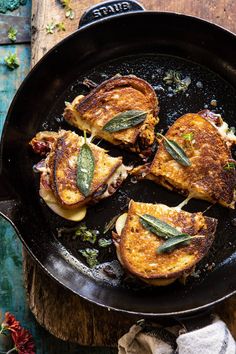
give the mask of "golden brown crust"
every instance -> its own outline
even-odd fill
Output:
[[[176,190],[183,194],[193,194],[193,197],[219,203],[225,206],[229,206],[233,207],[234,201],[234,189],[236,185],[236,178],[235,169],[225,170],[224,167],[232,158],[230,150],[225,141],[219,133],[216,127],[211,124],[207,119],[197,114],[193,114],[189,113],[181,117],[171,126],[166,135],[166,137],[175,141],[183,148],[191,162],[191,166],[185,167],[175,161],[166,150],[161,142],[150,169],[150,178],[172,190]],[[193,138],[192,142],[188,142],[183,138],[183,134],[188,134],[193,132]]]
[[[124,228],[121,235],[119,244],[120,250],[120,256],[125,268],[131,273],[143,279],[165,279],[178,278],[192,269],[195,264],[201,260],[208,251],[213,241],[217,223],[216,219],[205,217],[200,213],[190,213],[183,211],[179,211],[161,204],[156,204],[140,203],[131,201],[128,213],[128,217]],[[156,250],[164,241],[164,240],[145,229],[140,222],[138,214],[149,214],[161,219],[171,225],[180,228],[181,231],[190,234],[191,236],[200,235],[204,237],[194,238],[189,245],[180,247],[167,254],[157,254]]]
[[[63,205],[74,208],[88,203],[93,198],[93,194],[106,184],[106,183],[113,174],[122,163],[122,157],[114,158],[109,156],[104,150],[93,144],[89,144],[93,153],[95,161],[95,167],[93,179],[91,187],[91,193],[89,197],[85,198],[78,188],[76,183],[77,167],[77,161],[80,148],[84,142],[83,138],[69,131],[64,131],[57,140],[54,153],[51,154],[50,161],[51,178],[50,178],[52,190],[59,201]]]
[[[36,153],[43,155],[47,154],[47,158],[37,165],[38,171],[41,172],[41,183],[46,184],[44,189],[51,191],[62,207],[68,209],[76,209],[89,203],[94,203],[113,194],[127,176],[127,168],[122,163],[122,157],[110,157],[105,150],[93,144],[88,142],[93,153],[95,161],[95,168],[89,197],[85,198],[77,186],[76,180],[77,174],[77,164],[80,148],[85,141],[82,137],[70,131],[62,130],[58,132],[40,132],[31,140],[30,144]]]
[[[76,126],[81,129],[84,129],[83,124],[87,125],[87,130],[91,132],[95,127],[96,131],[96,135],[101,137],[117,145],[126,145],[129,147],[133,147],[140,136],[141,144],[145,147],[152,145],[155,139],[154,128],[158,121],[157,116],[159,110],[157,97],[152,87],[145,81],[134,76],[116,76],[104,82],[93,90],[84,98],[74,101],[71,106],[66,107],[64,114],[64,118],[71,124]],[[142,123],[135,127],[124,130],[119,132],[109,133],[102,131],[103,126],[116,115],[127,110],[138,110],[149,111],[146,120]]]

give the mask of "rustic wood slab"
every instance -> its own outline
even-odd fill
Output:
[[[26,252],[24,252],[24,264],[25,282],[30,308],[39,323],[55,336],[62,339],[85,345],[110,346],[115,346],[119,337],[128,330],[130,326],[137,318],[129,317],[116,313],[112,312],[89,303],[68,291],[54,282],[46,275],[39,268]],[[101,2],[98,0],[72,0],[71,4],[75,12],[75,16],[74,20],[65,19],[65,12],[62,8],[59,1],[45,0],[33,0],[32,11],[32,66],[55,44],[63,38],[77,29],[80,17],[86,9],[95,4]],[[236,2],[232,0],[205,0],[205,2],[184,0],[158,0],[142,0],[141,2],[147,10],[166,11],[179,12],[204,18],[216,23],[236,32]],[[233,297],[217,307],[218,313],[222,316],[230,328],[236,338],[236,297]],[[65,22],[66,32],[56,32],[53,34],[46,34],[45,26],[52,21],[59,22]]]

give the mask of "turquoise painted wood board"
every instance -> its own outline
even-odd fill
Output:
[[[13,45],[4,45],[0,46],[0,133],[1,133],[6,115],[8,109],[14,95],[17,89],[24,78],[27,74],[29,70],[30,64],[30,44]],[[8,69],[4,63],[4,58],[10,53],[16,53],[19,58],[20,62],[20,66],[17,70],[11,71]],[[14,12],[10,12],[10,15],[13,15],[23,17],[31,17],[31,5],[29,0],[26,6],[22,6]],[[0,21],[0,37],[1,35],[1,31],[3,31],[3,26]],[[9,13],[4,15],[5,17],[9,16]],[[0,0],[0,4],[4,0]],[[7,19],[5,22],[8,23]]]
[[[0,318],[7,311],[13,313],[23,326],[29,329],[35,339],[37,350],[37,354],[74,354],[78,353],[83,354],[111,354],[116,352],[116,350],[107,348],[89,348],[67,343],[57,339],[51,335],[38,325],[28,308],[23,283],[22,258],[22,246],[14,230],[9,223],[0,217]],[[0,45],[0,134],[1,134],[8,108],[18,87],[28,73],[30,66],[30,44],[16,44],[12,45]],[[14,53],[16,52],[20,61],[20,67],[11,72],[3,63],[3,59],[9,52]],[[10,13],[8,11],[4,16],[20,16],[30,18],[31,5],[29,0],[27,4]],[[0,10],[3,2],[8,0],[0,0]],[[1,22],[0,24],[0,37],[1,35]]]
[[[12,11],[18,9],[21,5],[25,5],[27,2],[27,0],[0,0],[0,12],[5,13],[9,10]]]

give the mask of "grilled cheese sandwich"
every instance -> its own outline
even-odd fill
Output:
[[[191,273],[195,266],[207,253],[213,241],[217,224],[217,220],[212,218],[206,217],[201,213],[189,213],[185,211],[180,211],[162,204],[156,204],[142,203],[131,201],[129,207],[128,214],[122,216],[117,220],[116,227],[117,233],[113,233],[113,240],[116,246],[118,259],[127,271],[141,280],[151,285],[157,285],[161,286],[170,284],[176,280],[187,276]],[[164,243],[163,238],[159,237],[143,227],[139,220],[139,216],[144,214],[149,214],[165,222],[179,230],[182,233],[186,233],[192,236],[198,235],[199,237],[193,238],[189,244],[175,249],[168,253],[158,254],[157,251],[158,247]]]
[[[115,76],[95,88],[85,97],[81,95],[75,98],[71,104],[67,103],[64,113],[65,120],[72,125],[82,130],[85,130],[96,136],[101,138],[115,145],[119,145],[144,156],[150,155],[155,138],[154,128],[158,121],[157,115],[159,110],[157,97],[152,87],[145,81],[134,76]],[[138,110],[148,112],[144,121],[136,126],[125,129],[121,131],[109,132],[102,128],[117,114],[131,110]]]
[[[59,133],[47,132],[41,132],[36,135],[30,143],[34,150],[39,154],[48,153],[44,161],[39,163],[36,167],[41,174],[40,183],[40,195],[49,206],[52,209],[58,214],[64,218],[77,221],[85,216],[87,205],[108,197],[114,193],[128,175],[128,167],[124,166],[121,157],[110,157],[105,150],[89,142],[89,144],[95,160],[95,165],[93,177],[89,195],[85,197],[79,189],[76,182],[77,176],[77,167],[79,151],[85,140],[73,132],[61,130]]]
[[[179,163],[170,155],[161,141],[157,152],[151,164],[150,168],[146,168],[145,174],[147,178],[169,189],[194,198],[206,200],[213,203],[218,203],[226,207],[234,208],[235,200],[235,189],[236,183],[235,162],[232,158],[230,147],[236,142],[236,138],[232,132],[228,129],[228,125],[221,120],[217,121],[218,117],[209,111],[203,111],[196,114],[189,113],[179,118],[169,129],[165,137],[177,143],[185,152],[191,164],[190,166],[183,166]],[[191,141],[184,139],[191,134]],[[143,166],[140,171],[145,171]]]

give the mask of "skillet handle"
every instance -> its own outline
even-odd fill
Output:
[[[14,221],[18,218],[20,214],[19,209],[20,204],[17,199],[15,194],[14,193],[12,188],[7,180],[6,176],[1,172],[0,175],[0,216],[4,217],[7,220],[15,227]]]
[[[123,13],[132,12],[144,11],[145,10],[143,6],[134,0],[124,0],[126,1],[118,0],[112,0],[114,1],[109,1],[100,3],[90,8],[81,16],[79,24],[79,28],[102,19],[109,17],[116,16]]]

